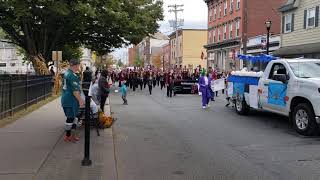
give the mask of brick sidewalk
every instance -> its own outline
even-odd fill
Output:
[[[97,179],[101,180],[108,179],[112,180],[117,178],[114,154],[114,147],[112,133],[112,128],[100,131],[101,137],[97,136],[96,131],[92,128],[91,135],[91,159],[93,163],[91,167],[81,167],[81,160],[83,159],[84,139],[84,129],[81,130],[81,140],[76,143],[65,143],[62,138],[64,133],[64,124],[65,118],[62,111],[59,98],[28,115],[9,125],[0,129],[0,143],[2,144],[0,148],[0,180],[7,180],[68,180],[66,179],[93,180]],[[110,111],[110,107],[106,105],[106,109]]]

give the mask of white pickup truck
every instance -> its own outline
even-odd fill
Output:
[[[259,109],[284,115],[288,117],[292,122],[294,127],[299,134],[306,135],[312,135],[317,133],[320,122],[320,60],[312,59],[277,59],[269,62],[264,72],[257,73],[240,71],[239,73],[234,72],[228,79],[228,96],[234,101],[236,112],[239,114],[244,115],[249,112],[250,108]]]

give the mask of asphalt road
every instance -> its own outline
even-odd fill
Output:
[[[130,92],[128,96],[128,106],[123,105],[119,94],[115,93],[111,94],[111,110],[118,119],[113,127],[114,137],[116,166],[119,180],[211,180],[215,179],[228,180],[249,180],[262,179],[271,180],[320,179],[320,137],[304,137],[299,135],[293,130],[285,117],[263,112],[251,112],[249,116],[240,116],[235,113],[234,109],[225,107],[225,101],[222,94],[216,101],[211,103],[210,109],[205,110],[201,109],[201,97],[191,95],[178,95],[172,99],[165,97],[165,91],[155,88],[152,96],[148,95],[147,88],[143,91]]]

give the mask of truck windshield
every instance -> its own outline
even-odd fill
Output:
[[[289,62],[289,64],[291,67],[295,75],[296,76],[302,78],[313,78],[320,77],[320,61],[311,61],[307,62]]]

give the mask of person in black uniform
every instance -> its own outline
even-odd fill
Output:
[[[156,74],[154,72],[152,76],[153,80],[153,88],[154,86],[154,89],[157,84]]]
[[[143,79],[143,74],[142,70],[139,74],[138,79],[139,79],[139,83],[141,91],[142,91],[144,82]]]
[[[159,81],[160,79],[161,91],[165,86],[165,78],[163,73],[161,73],[160,76]]]
[[[152,88],[154,80],[152,76],[150,74],[148,81],[147,82],[149,88],[149,92],[151,96],[152,94]]]
[[[133,91],[135,91],[137,86],[137,78],[138,80],[137,76],[137,72],[134,71],[132,74],[132,85]]]
[[[148,79],[148,75],[146,71],[143,73],[143,79],[144,88],[145,90],[146,86]]]
[[[130,69],[129,75],[129,79],[128,77],[129,80],[129,83],[130,89],[133,89],[133,73]]]
[[[167,79],[167,83],[166,81],[167,85],[167,97],[173,98],[172,97],[174,83],[174,75],[172,74],[168,74]]]
[[[158,71],[156,75],[157,86],[161,85],[160,84],[160,73]]]

